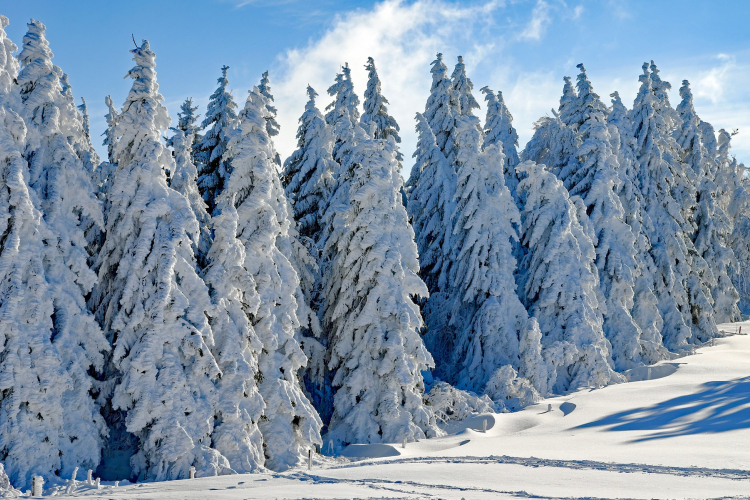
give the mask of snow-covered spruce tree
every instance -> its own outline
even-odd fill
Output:
[[[453,135],[455,118],[460,112],[457,96],[450,79],[447,75],[448,71],[442,60],[443,55],[438,53],[436,59],[431,63],[432,83],[429,96],[425,106],[424,116],[431,128],[438,146],[448,161],[449,165],[453,164],[456,152],[456,147]],[[413,188],[417,182],[416,178],[410,178],[409,186]],[[454,193],[449,194],[451,200]]]
[[[451,76],[451,81],[457,105],[457,109],[461,115],[473,115],[473,109],[479,109],[479,105],[472,93],[473,89],[473,84],[466,74],[466,70],[462,55],[458,57],[458,61]]]
[[[202,137],[198,132],[196,124],[200,115],[195,113],[198,109],[198,106],[193,106],[192,98],[186,98],[181,105],[178,114],[178,122],[176,127],[169,127],[174,132],[180,131],[186,134],[192,131],[193,135],[193,141],[191,145],[190,157],[191,161],[195,162],[194,156],[195,150],[195,145],[202,141]],[[166,142],[167,147],[174,147],[173,142],[171,137]]]
[[[457,99],[450,80],[447,75],[447,68],[442,60],[442,54],[438,53],[432,64],[432,84],[424,114],[417,114],[417,129],[419,140],[413,156],[416,160],[408,182],[408,210],[415,232],[420,261],[420,275],[425,282],[436,307],[438,302],[446,302],[437,298],[436,294],[447,284],[443,275],[444,253],[448,248],[449,229],[456,186],[456,173],[452,164],[456,156],[455,131],[455,118],[460,115]],[[437,327],[429,326],[430,331]]]
[[[210,97],[205,117],[200,126],[201,131],[211,126],[204,134],[201,141],[194,146],[194,156],[199,175],[198,184],[202,196],[208,207],[208,212],[212,213],[215,206],[215,200],[224,188],[230,169],[230,159],[225,153],[230,134],[236,126],[237,117],[235,111],[236,105],[231,94],[227,89],[229,83],[227,76],[228,66],[222,66],[222,75],[218,80],[219,86]]]
[[[156,80],[155,56],[146,40],[132,51],[136,65],[127,73],[134,81],[116,125],[117,144],[113,153],[118,166],[109,194],[106,238],[100,255],[99,282],[90,301],[113,347],[105,386],[111,389],[101,397],[109,400],[105,412],[110,428],[110,441],[103,470],[112,475],[131,474],[116,469],[118,463],[135,453],[130,460],[132,474],[142,479],[162,480],[188,477],[189,467],[194,465],[201,476],[224,473],[230,470],[226,458],[211,447],[214,383],[221,374],[211,351],[213,340],[207,317],[212,308],[207,288],[197,273],[193,247],[199,236],[199,226],[188,200],[181,194],[167,186],[165,169],[175,170],[171,155],[160,141],[160,134],[170,123]]]
[[[441,280],[444,258],[450,234],[450,220],[455,208],[454,194],[456,189],[457,176],[438,146],[435,137],[425,116],[417,112],[416,117],[418,138],[417,149],[413,155],[415,162],[411,176],[418,180],[408,192],[407,209],[415,235],[420,264],[420,274],[430,293],[430,299],[423,304],[425,321],[428,327],[425,336],[425,343],[436,360],[436,373],[442,378],[448,378],[450,373],[450,361],[453,351],[453,336],[448,325],[451,305],[451,294],[440,288],[447,288],[447,275]]]
[[[462,116],[457,121],[456,137],[461,146],[457,159],[459,165],[457,190],[455,197],[456,207],[451,219],[452,235],[451,241],[456,251],[456,260],[450,272],[450,281],[453,288],[453,302],[450,322],[456,332],[451,354],[452,380],[457,387],[481,394],[487,388],[508,387],[490,379],[502,377],[501,367],[509,365],[517,372],[520,368],[519,340],[526,329],[532,327],[528,315],[517,294],[515,279],[516,261],[513,255],[513,243],[518,241],[517,228],[520,224],[520,215],[510,192],[504,184],[504,173],[497,167],[505,163],[499,144],[492,144],[482,150],[482,137],[476,126],[476,116]],[[489,395],[498,402],[516,395],[489,390]]]
[[[580,106],[577,102],[578,98],[575,87],[570,77],[566,76],[564,78],[564,83],[563,94],[560,99],[557,113],[565,125],[577,125],[581,123],[581,118],[578,114],[580,110]]]
[[[213,447],[229,460],[230,467],[237,473],[254,472],[262,468],[265,461],[262,436],[258,425],[264,410],[265,405],[258,389],[259,361],[262,345],[250,321],[258,312],[260,300],[253,277],[244,267],[246,255],[244,246],[237,237],[238,215],[234,205],[234,197],[221,197],[212,219],[214,239],[207,256],[208,264],[202,276],[209,288],[214,307],[210,320],[215,342],[212,351],[221,371],[221,377],[216,381],[215,414],[215,427],[211,436]]]
[[[633,310],[637,275],[637,261],[636,237],[631,228],[625,221],[625,210],[618,194],[622,192],[624,183],[617,159],[612,150],[611,140],[606,120],[606,107],[594,91],[583,64],[579,64],[580,73],[577,79],[577,100],[570,107],[571,115],[583,121],[577,131],[581,144],[576,152],[579,168],[574,171],[561,171],[560,178],[569,188],[569,193],[582,197],[595,232],[596,263],[602,296],[605,301],[601,308],[604,315],[603,330],[612,347],[612,358],[618,371],[644,362],[649,363],[655,361],[650,343],[641,341],[642,331],[631,314]]]
[[[412,174],[418,182],[410,188],[408,199],[408,211],[416,236],[416,241],[420,258],[421,274],[431,294],[439,291],[441,287],[441,273],[445,251],[450,233],[449,224],[455,205],[454,198],[457,180],[456,174],[438,146],[434,135],[425,116],[417,112],[416,116],[418,139],[417,148],[413,156],[415,160],[414,171],[418,171],[418,175]]]
[[[418,275],[419,266],[413,232],[400,199],[401,177],[395,170],[396,144],[394,138],[361,140],[348,157],[343,174],[349,198],[329,208],[332,213],[332,231],[326,242],[326,253],[333,256],[325,275],[323,317],[329,333],[330,359],[328,366],[334,373],[334,409],[328,436],[342,443],[362,443],[399,442],[403,439],[412,440],[439,434],[434,415],[423,403],[424,386],[421,371],[433,367],[432,359],[418,332],[422,325],[422,318],[413,297],[427,295],[427,289]]]
[[[114,150],[117,144],[117,137],[115,133],[115,128],[119,115],[113,104],[112,100],[110,96],[106,96],[105,103],[108,108],[108,112],[105,116],[107,124],[107,128],[103,134],[104,138],[102,145],[107,147],[108,154],[107,160],[102,162],[95,168],[92,179],[95,186],[97,197],[102,203],[105,208],[105,218],[106,216],[106,198],[111,186],[116,168],[116,164],[114,161]]]
[[[196,167],[191,158],[192,146],[194,142],[195,129],[188,127],[185,131],[178,129],[172,129],[174,133],[168,142],[173,149],[175,162],[171,177],[170,187],[186,197],[198,222],[199,230],[197,242],[193,248],[199,269],[205,268],[207,255],[211,244],[211,221],[204,201],[200,194],[197,184],[198,173]]]
[[[519,178],[514,168],[521,162],[517,151],[518,143],[518,135],[512,123],[513,118],[503,99],[502,92],[498,91],[496,95],[489,87],[485,86],[480,91],[485,94],[485,100],[487,104],[487,110],[484,128],[484,148],[497,144],[501,147],[504,156],[503,169],[506,184],[515,200]]]
[[[330,96],[334,97],[334,101],[326,107],[325,121],[332,129],[333,140],[332,153],[334,159],[340,165],[356,143],[355,130],[359,125],[358,97],[354,92],[351,76],[351,70],[346,63],[341,72],[336,75],[336,82],[326,90]]]
[[[598,296],[599,281],[595,261],[596,255],[594,246],[588,235],[585,208],[578,197],[570,198],[563,184],[542,165],[525,162],[517,168],[525,175],[519,186],[519,196],[523,206],[521,214],[523,243],[528,251],[521,267],[524,271],[520,285],[530,315],[537,319],[542,333],[543,354],[548,371],[548,385],[551,390],[559,392],[583,386],[602,386],[621,379],[611,367],[611,347],[602,330],[603,321]]]
[[[731,269],[735,262],[734,254],[728,246],[732,228],[731,221],[721,206],[719,189],[713,179],[715,175],[714,162],[703,145],[700,128],[701,120],[697,117],[693,104],[693,99],[688,80],[683,80],[680,92],[682,100],[676,109],[681,118],[680,127],[675,135],[683,153],[682,162],[692,169],[697,179],[697,206],[694,216],[697,228],[694,238],[696,250],[701,258],[698,263],[705,263],[705,268],[700,271],[711,292],[714,314],[717,322],[736,321],[740,319],[740,312],[738,308],[739,295],[730,278]]]
[[[367,131],[371,122],[375,125],[373,138],[378,139],[386,139],[392,136],[398,144],[402,141],[399,135],[400,128],[395,119],[389,114],[386,104],[390,103],[381,93],[381,82],[376,69],[374,61],[372,57],[368,57],[368,61],[365,67],[368,72],[368,76],[367,87],[364,94],[364,112],[361,117],[361,123]]]
[[[33,475],[41,475],[50,481],[62,468],[61,452],[66,438],[62,392],[72,384],[51,341],[53,325],[52,290],[45,277],[45,239],[51,238],[27,184],[28,166],[23,154],[27,130],[23,119],[13,110],[22,108],[15,84],[19,66],[13,54],[18,48],[5,36],[8,18],[0,15],[0,340],[0,386],[3,396],[0,400],[0,458],[11,481],[16,488],[29,488]]]
[[[719,189],[718,203],[726,212],[732,225],[732,230],[729,240],[729,245],[736,258],[736,264],[732,271],[731,278],[740,296],[739,309],[746,314],[750,311],[750,240],[747,236],[750,232],[750,183],[747,179],[744,165],[739,163],[731,154],[731,133],[721,128],[718,134],[717,149],[715,161],[716,167],[715,182]]]
[[[276,120],[277,110],[273,104],[274,99],[271,93],[270,79],[269,78],[268,71],[265,71],[262,76],[258,89],[261,94],[268,100],[267,106],[268,114],[266,118],[267,130],[268,135],[271,137],[278,135],[280,130],[280,126]]]
[[[44,271],[52,304],[51,337],[56,357],[66,375],[56,387],[51,388],[48,395],[55,404],[62,404],[64,409],[60,443],[61,474],[68,474],[77,466],[97,467],[100,459],[102,443],[107,431],[91,394],[94,383],[89,371],[103,369],[104,354],[109,346],[93,316],[87,309],[85,297],[90,293],[97,279],[90,267],[85,230],[93,223],[98,233],[103,226],[102,212],[91,182],[91,174],[77,155],[70,141],[70,123],[77,120],[75,107],[68,106],[60,85],[60,69],[52,64],[52,54],[45,36],[45,25],[31,19],[18,58],[22,67],[17,79],[24,116],[28,125],[27,144],[24,155],[29,163],[29,182],[43,215],[44,224],[50,234],[45,237],[44,258]]]
[[[577,158],[575,154],[580,145],[576,129],[564,123],[556,112],[552,109],[552,116],[544,116],[534,123],[534,134],[523,150],[521,156],[521,160],[546,165],[549,171],[556,175],[560,173],[563,169],[574,170],[577,163]]]
[[[270,78],[269,80],[268,71],[265,71],[262,75],[260,83],[258,87],[259,91],[268,101],[267,107],[268,111],[268,115],[266,119],[267,128],[267,132],[270,138],[271,137],[278,135],[280,131],[280,126],[276,120],[277,108],[273,105],[274,99],[271,93]],[[274,161],[281,167],[282,163],[279,155],[277,151]]]
[[[229,200],[233,197],[238,216],[237,236],[245,248],[244,266],[256,282],[261,304],[256,313],[251,314],[251,323],[262,344],[262,351],[259,358],[259,390],[267,407],[258,425],[263,435],[266,465],[274,470],[283,470],[298,464],[307,456],[308,449],[322,443],[319,432],[322,424],[318,415],[303,393],[298,376],[299,371],[307,361],[295,336],[300,326],[296,296],[299,288],[299,279],[291,263],[281,250],[284,239],[289,238],[290,214],[274,160],[275,152],[266,128],[267,108],[268,101],[255,87],[249,94],[240,116],[239,126],[231,136],[225,155],[233,158],[232,171],[218,201]]]
[[[662,332],[665,347],[671,350],[677,350],[684,347],[693,334],[692,327],[694,322],[700,327],[706,315],[713,316],[712,308],[704,308],[694,320],[695,311],[691,310],[696,298],[691,296],[691,290],[698,292],[701,284],[689,283],[693,258],[698,257],[690,238],[691,226],[685,217],[683,204],[694,192],[694,188],[686,177],[684,166],[673,155],[677,146],[669,131],[661,109],[660,100],[656,98],[648,67],[645,63],[640,78],[641,86],[630,114],[636,145],[636,152],[639,187],[643,195],[643,209],[649,217],[650,225],[645,228],[651,244],[651,254],[656,266],[654,277],[654,293],[657,298],[660,312],[664,322]]]
[[[117,144],[117,137],[115,134],[115,127],[119,118],[119,114],[113,104],[112,98],[108,95],[105,99],[105,103],[108,109],[108,112],[105,116],[107,128],[103,134],[105,137],[101,145],[107,146],[108,156],[107,158],[110,163],[114,163],[114,150]]]
[[[618,192],[624,211],[624,220],[631,228],[634,235],[637,254],[636,261],[636,282],[634,304],[631,314],[641,329],[641,345],[653,354],[650,358],[650,363],[669,357],[668,351],[664,348],[661,333],[663,322],[658,306],[658,300],[654,293],[654,281],[658,273],[651,251],[651,244],[648,238],[652,224],[649,215],[645,212],[643,196],[639,188],[638,163],[636,156],[636,144],[628,111],[623,104],[618,93],[614,92],[612,96],[612,105],[607,119],[613,150],[618,158],[620,178],[620,188]]]
[[[322,216],[334,185],[334,173],[338,168],[331,155],[330,133],[324,118],[315,104],[316,92],[308,85],[307,92],[309,98],[299,122],[297,133],[297,148],[285,162],[281,179],[287,197],[291,202],[300,237],[308,238],[317,244],[321,240],[322,229]]]

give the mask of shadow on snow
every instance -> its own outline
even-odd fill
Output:
[[[703,384],[699,392],[671,399],[646,407],[637,408],[613,414],[592,422],[581,425],[575,428],[608,427],[612,431],[656,431],[648,435],[630,442],[639,442],[685,435],[723,432],[750,427],[750,376],[728,381],[716,381]]]

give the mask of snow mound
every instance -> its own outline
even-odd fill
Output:
[[[380,458],[400,456],[400,452],[392,445],[386,444],[353,444],[348,446],[342,451],[341,456],[359,460],[363,459]]]
[[[667,363],[653,366],[640,366],[623,372],[628,382],[637,382],[649,380],[653,380],[669,376],[676,372],[679,366],[679,363]]]

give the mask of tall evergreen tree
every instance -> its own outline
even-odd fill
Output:
[[[374,61],[372,57],[368,57],[368,61],[365,67],[368,72],[367,88],[364,94],[364,112],[361,117],[361,123],[367,131],[370,123],[374,123],[374,129],[373,138],[378,139],[386,139],[392,136],[398,144],[402,141],[399,135],[400,128],[394,117],[389,114],[386,105],[390,102],[381,94],[381,84]]]
[[[643,208],[650,218],[651,224],[646,230],[652,246],[651,253],[657,267],[654,290],[664,322],[662,333],[666,347],[672,350],[683,348],[693,335],[692,326],[695,321],[697,330],[706,329],[709,333],[715,326],[710,325],[710,317],[706,302],[700,300],[705,296],[700,283],[695,276],[691,276],[693,259],[698,257],[690,238],[692,228],[686,216],[685,204],[694,194],[694,189],[686,175],[685,169],[673,155],[677,148],[664,113],[664,101],[656,96],[648,65],[644,63],[641,87],[631,112],[631,120],[636,141],[636,156],[638,163],[638,179],[644,202]]]
[[[518,135],[512,123],[513,118],[503,99],[502,92],[494,93],[489,87],[485,86],[480,91],[485,94],[485,100],[487,104],[487,110],[484,128],[484,148],[497,144],[502,150],[504,158],[503,169],[506,184],[515,200],[519,177],[514,168],[521,162],[517,153],[518,141]]]
[[[219,200],[229,204],[232,199],[238,214],[237,236],[245,248],[244,266],[256,282],[260,305],[256,313],[251,315],[251,323],[262,344],[262,351],[259,358],[259,390],[267,407],[258,425],[263,435],[266,464],[274,470],[282,470],[296,465],[306,458],[308,450],[316,444],[322,444],[320,433],[322,422],[304,394],[297,374],[307,360],[296,338],[300,323],[297,313],[298,307],[295,296],[299,288],[299,279],[291,263],[281,250],[284,240],[288,238],[291,218],[274,159],[275,153],[266,129],[267,107],[268,101],[255,87],[250,93],[240,116],[239,128],[232,134],[225,156],[233,158],[231,173]]]
[[[413,297],[427,294],[426,287],[417,275],[419,268],[413,234],[400,198],[401,178],[394,168],[396,160],[395,139],[362,139],[347,158],[338,189],[346,188],[348,198],[339,205],[332,205],[332,232],[326,242],[326,253],[332,256],[326,275],[323,316],[330,332],[330,360],[327,367],[334,372],[333,384],[336,390],[329,435],[343,443],[362,442],[391,442],[438,435],[434,414],[422,402],[424,387],[421,371],[432,367],[432,359],[418,334],[423,321]]]
[[[623,182],[617,158],[612,151],[611,140],[606,121],[606,107],[594,91],[583,64],[579,64],[580,73],[577,80],[577,100],[570,107],[571,115],[583,121],[578,130],[579,139],[581,144],[576,153],[580,167],[575,171],[562,171],[559,176],[572,195],[579,195],[583,200],[595,231],[596,264],[598,271],[602,296],[605,301],[602,308],[604,315],[603,329],[612,346],[612,357],[618,369],[628,369],[634,364],[652,361],[650,353],[645,353],[641,340],[642,331],[631,314],[634,304],[637,273],[636,238],[631,228],[625,221],[625,210],[618,195],[622,190]]]
[[[457,104],[456,108],[461,115],[473,115],[473,109],[479,109],[479,105],[472,93],[473,89],[473,84],[466,74],[466,70],[462,55],[458,57],[458,61],[451,76],[451,82]]]
[[[244,245],[237,237],[239,220],[233,197],[222,196],[212,219],[214,238],[207,257],[208,264],[203,275],[209,288],[214,306],[210,321],[215,341],[212,351],[221,371],[221,377],[216,381],[215,416],[215,427],[211,436],[212,446],[227,458],[232,469],[239,473],[255,472],[261,469],[265,462],[262,435],[258,426],[266,408],[257,386],[260,376],[259,359],[263,346],[250,321],[258,312],[260,300],[253,277],[244,266],[246,255]]]
[[[450,79],[447,75],[448,71],[442,60],[443,55],[438,53],[436,59],[431,63],[432,83],[429,96],[425,106],[424,116],[431,128],[438,146],[451,166],[455,158],[455,141],[452,134],[456,115],[460,114],[460,107],[457,96]],[[416,186],[417,178],[409,182],[411,187]],[[452,199],[454,193],[450,192],[448,196]]]
[[[297,148],[285,162],[281,180],[287,197],[292,202],[294,218],[297,222],[300,236],[308,238],[317,244],[321,239],[323,229],[322,224],[322,216],[334,185],[334,173],[338,169],[331,155],[330,132],[323,116],[315,104],[316,92],[308,85],[307,92],[309,99],[300,118],[297,133]]]
[[[585,207],[579,197],[570,198],[563,184],[542,166],[526,162],[518,167],[525,177],[519,185],[519,194],[523,207],[521,214],[523,243],[528,250],[523,264],[524,274],[521,281],[522,293],[530,314],[539,321],[550,390],[564,391],[583,386],[602,386],[621,379],[611,367],[611,347],[602,330],[603,321],[597,291],[599,280],[595,263],[596,253],[588,232]]]
[[[268,71],[265,71],[262,75],[260,83],[258,87],[259,91],[268,101],[267,105],[268,115],[266,119],[268,137],[272,137],[278,135],[280,131],[280,126],[276,119],[277,112],[277,108],[273,105],[274,99],[271,93],[270,78],[269,80]],[[281,167],[282,163],[278,151],[274,158],[275,163]]]
[[[332,150],[333,159],[340,164],[334,177],[337,177],[341,168],[340,166],[356,143],[357,130],[359,122],[359,98],[354,92],[350,69],[346,63],[341,72],[336,75],[336,82],[326,90],[330,96],[334,97],[334,101],[326,107],[325,121],[331,128],[333,141]]]
[[[651,244],[647,234],[652,225],[649,215],[644,209],[643,195],[638,186],[638,163],[635,150],[636,144],[628,111],[623,104],[618,93],[611,94],[612,104],[607,120],[613,151],[617,156],[619,167],[619,184],[617,192],[623,207],[623,219],[630,227],[635,238],[636,264],[634,297],[631,315],[641,330],[640,343],[644,362],[651,363],[670,357],[668,351],[664,348],[662,334],[663,320],[658,308],[658,300],[654,292],[655,286],[654,282],[658,273],[651,251]]]
[[[697,228],[694,238],[695,246],[699,256],[706,264],[703,274],[704,280],[710,288],[716,322],[726,322],[740,320],[740,313],[738,307],[739,295],[730,278],[731,268],[735,261],[734,253],[728,246],[732,223],[719,202],[720,192],[714,181],[715,173],[713,162],[703,144],[700,128],[701,122],[697,116],[693,104],[693,98],[688,81],[684,79],[680,92],[682,100],[676,109],[681,118],[680,127],[675,135],[683,153],[681,160],[694,172],[697,184],[697,208],[694,215]]]
[[[229,83],[227,76],[228,66],[222,66],[222,75],[218,80],[219,86],[211,96],[208,105],[206,115],[200,126],[201,131],[211,126],[204,134],[201,141],[194,146],[194,156],[199,173],[198,184],[202,196],[208,207],[208,212],[212,213],[216,204],[215,199],[225,187],[226,179],[229,174],[231,159],[224,155],[231,132],[236,126],[237,116],[235,111],[236,105],[231,94],[227,89]]]
[[[258,87],[259,91],[268,101],[267,105],[268,115],[266,118],[267,132],[270,137],[277,136],[281,128],[276,119],[277,111],[276,107],[273,105],[274,99],[271,93],[270,81],[268,71],[265,71],[262,75],[260,83]]]
[[[212,243],[211,230],[211,223],[205,202],[201,196],[197,185],[198,171],[191,158],[192,148],[195,132],[194,128],[188,127],[185,131],[178,129],[174,129],[174,135],[170,138],[169,143],[173,149],[175,164],[171,176],[170,187],[186,197],[198,222],[199,230],[197,241],[193,246],[194,253],[198,264],[198,269],[205,268],[207,256]]]
[[[28,127],[26,155],[29,165],[29,182],[43,215],[44,223],[50,234],[45,238],[44,271],[52,304],[51,337],[53,347],[65,373],[64,381],[51,390],[50,398],[59,398],[65,409],[61,430],[61,472],[67,473],[84,463],[91,467],[98,466],[106,428],[91,394],[95,382],[88,371],[103,369],[104,353],[110,348],[93,316],[87,309],[85,297],[90,293],[97,279],[89,264],[86,229],[93,224],[99,232],[103,225],[102,211],[91,183],[91,174],[76,153],[69,126],[78,122],[78,112],[63,94],[59,78],[61,70],[52,63],[52,54],[45,36],[45,25],[31,19],[18,58],[22,67],[17,79],[24,114]]]
[[[456,331],[456,337],[451,348],[451,359],[447,360],[453,367],[453,379],[458,387],[480,393],[494,385],[491,379],[500,376],[496,372],[505,365],[510,365],[516,371],[521,369],[520,341],[528,328],[539,327],[530,322],[526,310],[518,298],[514,276],[517,262],[513,256],[513,243],[518,241],[517,228],[520,224],[520,215],[513,199],[504,182],[504,173],[497,167],[505,162],[499,143],[490,145],[482,150],[482,138],[471,116],[463,116],[458,121],[456,135],[461,147],[457,160],[459,164],[457,189],[455,197],[456,207],[452,217],[452,244],[456,249],[456,261],[451,270],[450,280],[454,289],[451,322]],[[493,393],[492,397],[502,401],[512,395]]]
[[[202,141],[202,137],[198,132],[196,124],[200,115],[195,113],[198,109],[198,106],[193,106],[192,98],[186,98],[181,105],[178,114],[178,122],[176,127],[169,127],[174,132],[181,131],[184,135],[192,131],[193,137],[191,145],[190,157],[191,161],[195,162],[194,153],[195,145]],[[173,147],[173,139],[169,138],[166,142],[167,147]]]
[[[443,267],[443,258],[445,254],[450,232],[447,228],[455,206],[453,198],[455,192],[457,179],[455,173],[436,143],[436,139],[425,116],[418,113],[416,129],[419,138],[416,151],[413,156],[416,160],[413,169],[420,172],[417,176],[418,182],[409,190],[408,209],[416,235],[416,240],[420,256],[421,274],[431,293],[437,293],[441,288],[441,275]]]
[[[132,51],[136,65],[127,73],[134,81],[116,126],[117,143],[113,157],[118,165],[109,195],[106,238],[100,255],[99,284],[92,297],[92,303],[114,349],[107,374],[112,396],[105,413],[110,425],[110,447],[108,456],[117,462],[124,455],[136,451],[130,461],[133,473],[138,477],[156,480],[187,478],[190,466],[195,466],[200,475],[212,475],[229,471],[228,460],[211,447],[214,383],[221,372],[210,350],[214,343],[206,315],[212,310],[208,290],[197,273],[192,246],[199,236],[199,226],[187,198],[167,186],[165,169],[175,170],[171,155],[160,141],[160,134],[170,122],[156,83],[155,56],[146,40]],[[133,442],[127,433],[132,433],[137,440],[137,451],[129,449]],[[104,465],[110,474],[122,474],[109,465]]]
[[[29,176],[28,165],[23,155],[27,139],[27,127],[20,115],[15,112],[23,108],[15,84],[19,67],[13,54],[18,48],[6,36],[7,18],[0,15],[0,339],[0,389],[4,395],[0,402],[0,456],[11,482],[18,488],[30,487],[32,476],[39,475],[51,480],[63,468],[63,449],[66,459],[86,459],[85,455],[67,457],[71,445],[64,415],[69,399],[64,399],[62,392],[76,392],[73,383],[52,341],[53,323],[52,287],[45,278],[46,241],[52,239],[27,183]],[[95,459],[88,463],[95,465],[99,458],[98,430],[92,429],[95,434],[83,437],[94,450],[83,450]]]

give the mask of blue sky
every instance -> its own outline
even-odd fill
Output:
[[[584,62],[596,91],[609,103],[609,93],[618,89],[626,105],[633,104],[642,62],[655,59],[663,78],[673,83],[672,102],[676,106],[681,79],[691,80],[699,115],[719,128],[739,128],[733,148],[740,160],[750,160],[750,35],[745,24],[750,17],[750,1],[650,0],[496,0],[454,1],[446,0],[388,1],[272,0],[92,1],[27,0],[4,3],[0,13],[11,18],[7,33],[20,46],[29,17],[44,21],[56,64],[69,74],[76,98],[85,97],[89,105],[94,136],[104,131],[104,95],[111,94],[116,105],[123,102],[131,82],[122,78],[131,66],[132,34],[138,42],[146,37],[156,53],[159,84],[174,121],[180,101],[191,95],[203,111],[224,63],[230,66],[230,85],[239,104],[264,70],[269,69],[283,133],[275,141],[283,157],[289,154],[295,145],[296,120],[304,109],[306,83],[317,89],[321,109],[330,101],[325,92],[342,62],[351,64],[356,91],[361,95],[366,76],[364,65],[368,56],[374,57],[383,81],[383,90],[403,131],[405,157],[409,158],[414,147],[414,113],[423,109],[430,85],[429,65],[437,51],[442,51],[451,70],[457,55],[463,55],[479,101],[484,84],[504,93],[523,144],[531,137],[533,122],[557,105],[564,75],[575,76],[577,63]]]

